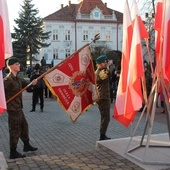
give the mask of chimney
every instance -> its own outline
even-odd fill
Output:
[[[61,10],[63,8],[63,4],[61,4]]]
[[[107,3],[105,3],[106,8],[107,7]]]
[[[71,1],[70,0],[68,1],[69,7],[71,5]]]

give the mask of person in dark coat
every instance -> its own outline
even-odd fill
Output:
[[[14,99],[7,103],[8,123],[9,129],[9,133],[10,153],[10,159],[21,158],[25,157],[25,155],[20,153],[16,150],[19,139],[19,138],[23,141],[24,145],[23,151],[26,152],[31,151],[35,151],[38,149],[30,145],[29,140],[29,135],[28,124],[23,112],[23,110],[22,93],[15,97]],[[18,58],[14,57],[12,57],[7,60],[7,65],[9,70],[9,74],[4,78],[4,86],[6,99],[7,101],[16,94],[20,91],[28,84],[26,80],[17,76],[19,75],[17,74],[20,70],[20,64]],[[37,82],[38,81],[34,80],[33,79],[32,83],[34,86]]]
[[[45,87],[46,87],[43,79],[39,79],[41,80],[38,80],[37,84],[33,87],[33,96],[32,100],[33,98],[32,109],[31,108],[30,112],[34,112],[36,108],[36,105],[39,97],[40,100],[40,108],[41,112],[43,112],[44,104],[44,95],[43,97]],[[43,75],[43,72],[41,70],[40,64],[36,64],[34,70],[31,75],[30,80],[31,82],[33,79],[37,79],[42,73]]]

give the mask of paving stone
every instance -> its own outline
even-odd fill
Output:
[[[12,160],[8,159],[9,155],[9,137],[8,130],[7,113],[0,115],[0,134],[1,140],[0,145],[0,149],[3,153],[6,159],[8,166],[8,170],[47,170],[53,169],[56,170],[143,170],[139,166],[110,150],[106,148],[102,148],[95,149],[96,142],[99,138],[100,116],[98,108],[95,105],[88,109],[88,111],[81,115],[75,123],[72,123],[68,115],[59,105],[55,99],[45,98],[44,107],[44,113],[39,112],[38,107],[36,112],[30,112],[32,95],[31,93],[23,92],[24,104],[24,112],[29,124],[30,140],[32,145],[38,147],[38,151],[26,153],[27,157],[23,159],[16,159]],[[112,137],[112,139],[128,137],[131,136],[131,127],[126,128],[116,121],[111,118],[108,130],[106,135]],[[153,133],[167,133],[167,128],[165,116],[162,114],[157,113],[155,125],[153,129]],[[145,118],[142,118],[142,122],[137,129],[136,136],[142,135],[145,123]],[[19,140],[17,151],[22,152],[23,148],[23,143]],[[134,123],[136,123],[141,113],[137,113]],[[112,104],[111,113],[111,117],[113,112],[113,106]]]

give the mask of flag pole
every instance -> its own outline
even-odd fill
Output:
[[[95,44],[96,40],[100,39],[100,37],[99,33],[97,34],[96,34],[92,40],[88,43],[83,46],[76,51],[65,59],[63,60],[59,63],[48,70],[41,75],[36,79],[37,81],[44,77],[44,76],[52,71],[58,66],[62,64],[68,60],[73,56],[78,53],[87,46],[88,46],[94,42]],[[5,102],[8,103],[11,101],[20,94],[24,91],[33,84],[32,83],[31,81],[29,84],[22,89],[8,100]]]

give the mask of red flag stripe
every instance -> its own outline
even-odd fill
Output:
[[[5,65],[5,56],[4,41],[4,29],[2,17],[0,15],[0,71]]]
[[[170,45],[170,1],[168,0],[164,0],[164,3],[163,8],[164,6],[163,13],[163,17],[164,17],[162,26],[163,34],[163,67],[164,79],[167,79],[165,80],[170,81],[170,53],[169,49]]]
[[[2,70],[0,70],[0,93],[1,97],[0,98],[0,114],[2,114],[6,109],[6,102],[5,97],[4,86],[3,79]]]
[[[9,23],[8,10],[6,0],[0,0],[0,95],[1,93],[0,101],[0,113],[3,113],[6,109],[6,101],[4,93],[3,78],[2,74],[2,70],[5,65],[5,59],[13,55],[12,48],[12,43],[10,30]]]

